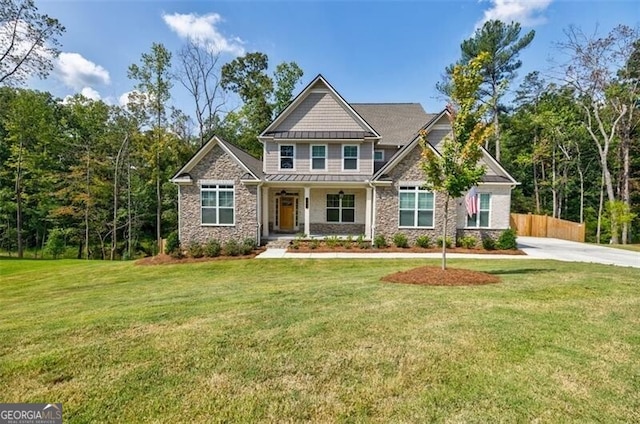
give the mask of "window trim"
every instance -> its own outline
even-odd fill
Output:
[[[360,160],[360,146],[356,144],[343,144],[341,147],[342,167],[342,171],[347,172],[359,172]],[[356,162],[356,168],[354,169],[346,169],[345,166],[345,159],[347,159],[345,156],[345,148],[347,147],[355,147],[356,149],[356,154],[355,158]],[[349,159],[354,159],[353,157],[349,157]]]
[[[469,217],[468,213],[465,213],[465,228],[474,229],[483,229],[492,228],[491,223],[492,213],[492,209],[493,197],[491,193],[483,192],[478,192],[478,213],[472,216],[476,216],[475,225],[470,225],[469,220],[472,217]],[[481,195],[489,196],[489,204],[488,209],[481,209],[482,202],[481,201]],[[487,226],[480,226],[480,212],[487,212]]]
[[[311,144],[309,148],[309,162],[310,160],[309,166],[311,171],[327,171],[328,167],[328,145],[326,144]],[[313,168],[313,158],[314,160],[313,151],[313,147],[324,147],[324,154],[323,158],[324,160],[324,168]],[[314,157],[317,159],[320,157]]]
[[[330,224],[352,224],[356,223],[356,197],[355,193],[344,193],[341,199],[339,193],[326,193],[325,202],[325,223]],[[331,195],[338,196],[339,203],[337,207],[331,207],[327,206],[328,196]],[[328,221],[328,209],[337,209],[339,221]],[[349,210],[353,209],[353,221],[343,221],[343,213],[342,213],[344,209]],[[343,207],[343,201],[345,196],[353,196],[353,207]]]
[[[398,187],[398,228],[411,229],[435,229],[436,213],[436,193],[422,188],[418,186],[403,186]],[[428,193],[432,194],[433,202],[433,209],[418,209],[419,201],[419,193]],[[401,208],[400,195],[401,192],[409,192],[415,194],[414,201],[414,205],[412,209]],[[419,211],[432,211],[432,224],[429,226],[422,226],[418,225],[418,215]],[[401,225],[400,221],[401,221],[400,217],[403,210],[412,210],[414,214],[414,226]]]
[[[200,186],[199,201],[200,199],[200,225],[204,227],[231,227],[235,226],[236,210],[236,205],[235,184],[207,183],[202,183]],[[232,207],[222,207],[222,209],[231,209],[233,214],[233,223],[220,223],[220,202],[219,193],[221,192],[231,192],[233,196],[233,203]],[[202,206],[203,192],[214,192],[216,197],[216,206]],[[203,223],[203,209],[214,209],[216,212],[216,223]],[[224,185],[224,189],[220,187]]]
[[[375,149],[374,152],[374,162],[384,162],[385,158],[385,151],[382,149]],[[376,153],[381,153],[382,155],[381,159],[376,159]]]
[[[295,171],[296,169],[296,145],[294,144],[278,144],[278,162],[279,168],[277,168],[281,171]],[[291,158],[292,160],[292,167],[290,168],[282,168],[282,147],[292,147],[293,150]],[[284,156],[284,158],[289,158],[289,156]]]

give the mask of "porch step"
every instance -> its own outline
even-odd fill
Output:
[[[287,239],[275,239],[267,242],[268,243],[264,246],[268,249],[285,249],[289,247],[290,243],[291,240]]]

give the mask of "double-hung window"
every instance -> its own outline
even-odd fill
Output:
[[[280,145],[279,152],[280,150],[280,169],[294,169],[295,145]]]
[[[402,186],[399,191],[399,227],[432,228],[434,225],[434,194],[420,187],[408,186]]]
[[[201,187],[201,223],[204,225],[234,225],[234,186],[221,184],[203,184]]]
[[[343,145],[343,170],[358,170],[358,145]]]
[[[374,161],[377,162],[383,162],[384,160],[384,150],[374,150]]]
[[[311,145],[311,170],[326,170],[326,165],[327,145]]]
[[[479,199],[478,210],[476,214],[470,215],[472,216],[467,215],[467,227],[484,228],[490,227],[490,211],[491,197],[490,193],[479,193],[478,195]]]
[[[327,194],[327,199],[326,218],[327,222],[344,223],[351,223],[355,222],[355,194]]]

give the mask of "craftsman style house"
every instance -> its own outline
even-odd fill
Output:
[[[316,237],[331,235],[363,235],[368,240],[382,233],[387,239],[402,231],[411,240],[424,233],[435,239],[442,232],[444,196],[424,190],[424,176],[420,167],[421,153],[419,131],[426,128],[429,145],[436,151],[451,129],[446,110],[436,114],[426,114],[421,105],[408,103],[348,104],[320,74],[308,85],[259,137],[263,147],[263,159],[259,160],[215,135],[171,180],[179,186],[179,236],[183,245],[213,238],[220,240],[254,238],[259,242],[286,234],[303,234]],[[463,198],[451,202],[447,232],[451,238],[467,234],[478,236],[493,235],[509,227],[510,197],[512,189],[517,183],[493,157],[484,151],[483,161],[487,171],[474,199],[477,212],[469,217]]]

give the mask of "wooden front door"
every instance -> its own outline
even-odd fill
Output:
[[[280,200],[280,230],[291,231],[294,229],[294,199],[290,197],[282,197]]]

